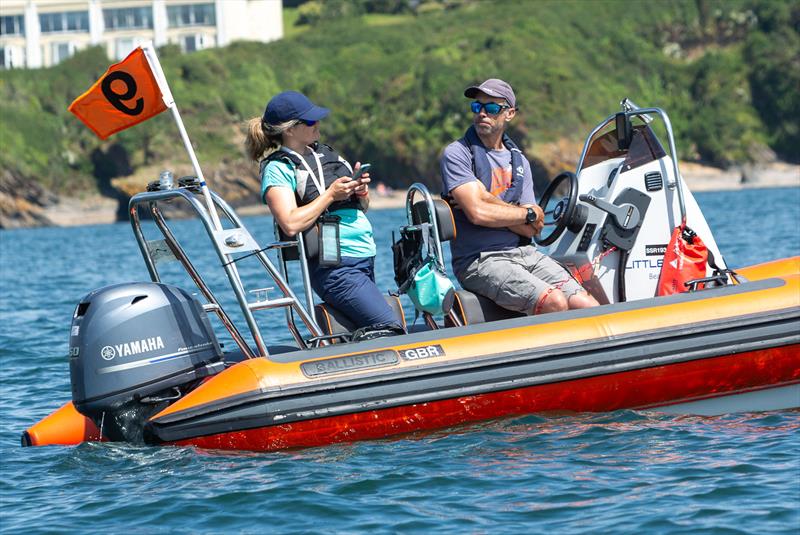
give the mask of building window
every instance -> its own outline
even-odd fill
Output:
[[[0,69],[8,69],[24,67],[24,50],[19,47],[10,46],[8,47],[0,47]]]
[[[183,46],[182,47],[184,52],[193,52],[197,50],[197,45],[196,36],[192,35],[188,36],[184,36],[182,41]]]
[[[182,51],[187,52],[192,52],[216,46],[215,45],[215,38],[212,36],[200,34],[195,34],[191,35],[182,35],[179,40]]]
[[[25,68],[25,51],[22,47],[14,46],[10,46],[2,49],[2,54],[0,54],[0,67],[9,68]]]
[[[41,31],[43,33],[66,32],[89,31],[89,19],[87,11],[72,11],[74,12],[48,13],[39,14]]]
[[[106,30],[137,29],[153,29],[152,11],[152,7],[139,7],[137,8],[127,8],[105,9],[103,11]]]
[[[116,59],[120,60],[125,58],[135,47],[136,44],[134,38],[120,38],[115,40],[115,53]]]
[[[67,31],[89,31],[88,16],[88,12],[66,12]]]
[[[212,2],[207,4],[197,4],[175,5],[167,6],[168,20],[169,27],[201,26],[216,26],[215,6]]]
[[[52,43],[51,47],[52,59],[51,64],[55,65],[65,60],[73,55],[75,51],[75,46],[71,43],[66,43],[63,42],[59,43]]]
[[[7,35],[24,35],[24,15],[15,15],[13,16],[4,16],[0,17],[0,35],[6,36]]]

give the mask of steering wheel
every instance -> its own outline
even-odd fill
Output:
[[[544,213],[544,229],[540,235],[534,236],[534,240],[537,245],[548,246],[557,240],[572,221],[577,206],[578,188],[577,177],[573,172],[565,171],[554,178],[548,186],[538,203]],[[566,179],[569,184],[567,195],[557,200],[553,199],[554,204],[548,208],[554,193]],[[553,227],[549,234],[543,234],[548,227]]]

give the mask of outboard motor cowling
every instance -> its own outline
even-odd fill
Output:
[[[111,440],[136,440],[144,420],[204,377],[218,372],[224,367],[221,350],[202,305],[181,288],[164,284],[147,282],[119,284],[93,291],[83,298],[75,311],[70,336],[70,369],[73,402],[77,410],[91,418]]]

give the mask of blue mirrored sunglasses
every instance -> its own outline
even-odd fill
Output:
[[[511,108],[511,106],[498,104],[493,102],[482,103],[478,101],[471,102],[471,111],[475,114],[480,113],[481,109],[485,110],[487,114],[491,115],[495,115],[501,112],[502,110]]]
[[[311,127],[317,124],[318,122],[319,121],[314,121],[299,119],[298,121],[303,124],[309,127]]]

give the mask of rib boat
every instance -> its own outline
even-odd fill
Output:
[[[709,415],[800,408],[800,256],[732,270],[725,263],[704,216],[680,174],[670,119],[661,108],[639,108],[626,98],[618,111],[600,122],[588,135],[575,173],[561,173],[539,197],[546,215],[544,235],[535,238],[602,304],[596,308],[522,317],[464,289],[449,293],[440,315],[422,312],[424,321],[400,335],[355,329],[336,309],[314,302],[307,269],[318,239],[310,232],[287,238],[276,229],[276,241],[261,246],[227,203],[211,190],[212,205],[225,216],[226,228],[218,231],[191,176],[173,187],[155,187],[130,199],[131,225],[151,280],[115,285],[92,291],[77,305],[71,326],[69,357],[73,399],[21,434],[24,446],[72,445],[87,441],[110,441],[234,450],[267,451],[375,439],[503,417],[554,411],[600,412],[628,409]],[[166,203],[186,203],[198,216],[223,267],[243,320],[235,321],[194,266],[161,212]],[[715,261],[701,278],[687,283],[685,291],[657,297],[657,284],[673,229],[685,223],[703,240]],[[450,208],[420,184],[412,185],[406,203],[408,222],[400,231],[424,233],[442,271],[445,243],[458,238]],[[273,309],[285,310],[285,325],[269,325],[290,334],[295,344],[269,345],[255,313]],[[259,289],[252,293],[239,272],[243,262],[254,262],[266,271],[282,295],[272,299]],[[194,292],[162,282],[159,266],[176,261],[196,285]],[[156,239],[146,239],[139,211],[147,210],[160,234]],[[223,351],[214,330],[225,329],[237,348]],[[664,149],[651,122],[660,119],[670,150]],[[296,295],[288,278],[297,272],[304,295]],[[397,294],[386,297],[405,323]]]

